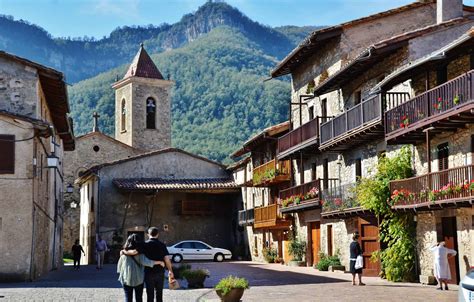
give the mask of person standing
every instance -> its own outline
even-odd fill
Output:
[[[363,252],[358,241],[359,237],[359,233],[357,232],[356,231],[352,237],[353,240],[350,245],[350,271],[352,275],[352,285],[356,285],[355,280],[356,273],[358,275],[359,283],[360,287],[365,285],[362,281],[362,268],[357,268],[356,270],[356,261],[358,256],[362,256]]]
[[[171,262],[168,256],[169,254],[166,245],[158,239],[159,231],[157,227],[150,227],[148,231],[149,240],[146,241],[143,247],[143,252],[145,256],[152,260],[159,261],[163,261],[169,271],[169,279],[173,281],[174,277]],[[163,302],[164,267],[159,265],[154,266],[145,268],[145,282],[147,297],[147,301],[151,302],[155,301],[155,295],[156,297],[156,301]]]
[[[123,253],[122,252],[117,265],[117,271],[119,274],[119,280],[123,287],[125,295],[125,302],[133,302],[133,292],[135,292],[135,300],[138,302],[143,302],[143,297],[144,271],[144,267],[153,267],[155,264],[164,267],[164,262],[160,261],[154,261],[149,259],[143,254],[137,254],[133,256],[128,256]],[[137,250],[142,242],[136,234],[131,234],[127,239],[124,247],[124,251]]]
[[[454,250],[445,247],[445,243],[446,242],[442,241],[431,247],[430,249],[434,254],[434,274],[437,280],[439,285],[438,290],[443,290],[443,282],[445,285],[445,290],[448,290],[448,286],[447,282],[451,279],[451,274],[449,266],[448,258],[456,256],[457,252]]]
[[[96,243],[97,264],[97,269],[101,269],[103,268],[105,252],[108,251],[107,243],[102,238],[99,234]]]
[[[82,246],[79,244],[79,240],[76,240],[74,245],[72,246],[73,262],[73,268],[77,270],[81,268],[80,267],[81,251],[85,256],[85,253]]]

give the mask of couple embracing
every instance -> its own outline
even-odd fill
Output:
[[[142,301],[143,290],[145,282],[147,295],[147,302],[153,302],[156,293],[156,301],[163,301],[163,290],[165,266],[169,271],[168,275],[170,284],[175,281],[172,269],[172,265],[168,255],[168,251],[166,245],[157,239],[159,232],[157,227],[150,227],[148,231],[149,240],[143,243],[135,233],[128,237],[121,254],[117,267],[117,271],[119,274],[119,280],[123,285],[125,296],[125,301],[130,302],[133,300],[133,292],[135,292],[135,298],[137,302]]]

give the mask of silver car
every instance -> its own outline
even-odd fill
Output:
[[[178,263],[184,260],[213,260],[219,262],[226,260],[230,260],[232,257],[232,253],[228,250],[220,248],[216,248],[209,245],[201,241],[191,240],[185,240],[177,243],[167,248],[173,262]]]

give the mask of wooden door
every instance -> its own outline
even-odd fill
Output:
[[[442,231],[443,239],[446,243],[445,247],[450,249],[457,250],[457,244],[456,221],[456,217],[442,217]],[[448,261],[451,274],[451,281],[448,283],[454,284],[458,284],[459,280],[458,278],[459,274],[458,267],[459,269],[458,260],[458,254],[454,257],[449,257]]]
[[[333,254],[333,244],[332,229],[332,225],[327,225],[327,242],[328,256],[332,256]]]
[[[311,225],[311,249],[312,261],[312,265],[314,265],[319,262],[320,241],[320,222],[312,222]]]
[[[358,222],[360,237],[359,242],[363,252],[364,267],[363,268],[363,275],[368,276],[378,276],[380,272],[380,261],[372,262],[371,257],[373,252],[380,250],[379,235],[379,228],[375,219],[370,219],[366,220],[361,218],[360,217]]]

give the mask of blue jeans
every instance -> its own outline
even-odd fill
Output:
[[[144,285],[142,284],[134,287],[123,285],[125,296],[125,302],[133,302],[133,293],[135,290],[135,300],[138,302],[142,302],[143,300],[143,291]]]
[[[156,294],[156,302],[162,302],[163,300],[164,273],[164,269],[158,269],[160,270],[153,271],[149,270],[145,270],[145,281],[147,297],[147,302],[153,302]]]

